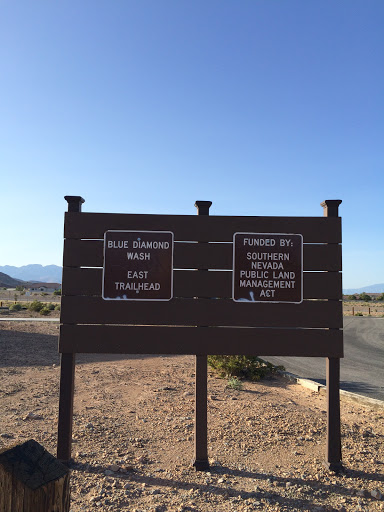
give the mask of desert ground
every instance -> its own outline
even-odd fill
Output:
[[[280,376],[254,383],[245,382],[242,391],[227,388],[227,381],[216,377],[210,372],[208,384],[208,439],[211,468],[210,472],[195,472],[191,465],[193,454],[194,399],[194,356],[139,356],[81,355],[77,355],[73,439],[73,461],[71,465],[71,511],[128,511],[132,512],[201,511],[239,512],[244,511],[384,511],[384,409],[341,400],[343,473],[335,475],[323,467],[326,437],[326,401],[324,397]],[[0,450],[33,438],[54,455],[56,450],[60,361],[57,349],[58,325],[54,323],[18,322],[0,322]]]

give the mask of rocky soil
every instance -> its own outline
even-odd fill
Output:
[[[281,377],[257,383],[245,383],[241,391],[228,389],[225,381],[209,376],[208,413],[210,472],[195,472],[191,465],[193,457],[194,401],[194,358],[190,356],[141,356],[77,355],[71,483],[72,489],[71,511],[158,511],[215,511],[226,512],[255,511],[384,511],[384,411],[342,400],[341,410],[344,471],[337,476],[323,468],[326,436],[326,398]],[[58,326],[54,324],[0,322],[0,450],[33,438],[52,453],[56,454],[59,376],[59,356],[57,352]]]

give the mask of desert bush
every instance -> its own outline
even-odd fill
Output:
[[[53,295],[57,295],[55,296],[60,295],[61,297],[61,289],[57,290],[56,289],[53,293]]]
[[[382,294],[378,296],[376,300],[380,301],[384,301],[384,293],[382,293]]]
[[[347,298],[349,300],[357,300],[357,296],[355,295],[348,295]]]
[[[58,311],[62,310],[61,309],[60,305],[56,305],[54,309],[54,310]]]
[[[24,287],[20,285],[18,286],[16,286],[15,290],[20,292],[24,291]]]
[[[355,313],[355,316],[363,316],[363,313],[359,312]]]
[[[359,297],[359,300],[362,301],[371,301],[371,296],[364,292],[362,292]]]
[[[280,366],[277,367],[270,363],[261,359],[256,356],[252,356],[236,355],[232,356],[226,355],[216,355],[214,356],[208,356],[208,363],[218,374],[222,378],[236,377],[239,379],[245,379],[253,381],[257,381],[273,374],[280,370],[284,370],[284,367]]]
[[[232,377],[228,380],[227,385],[227,387],[231,389],[237,390],[241,390],[243,387],[243,385],[241,381],[236,377]]]
[[[51,303],[48,303],[46,307],[51,311],[55,309],[55,304]]]
[[[48,307],[44,307],[40,310],[40,314],[44,316],[46,316],[50,314],[50,309],[46,308]]]
[[[9,310],[12,311],[20,311],[22,309],[22,305],[18,303],[10,305]]]
[[[38,301],[34,301],[29,304],[28,309],[31,311],[39,312],[40,311],[44,308],[44,304],[42,302]]]

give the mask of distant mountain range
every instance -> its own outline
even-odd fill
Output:
[[[384,283],[380,283],[382,284],[376,284],[360,288],[348,289],[343,289],[343,294],[348,295],[350,294],[366,292],[367,294],[372,293],[384,293]]]
[[[4,266],[0,266],[0,273],[3,273],[17,280],[32,282],[59,283],[62,283],[62,267],[55,265],[49,265],[45,266],[38,264],[31,264],[19,267],[6,265]]]

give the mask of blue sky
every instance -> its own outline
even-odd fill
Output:
[[[85,198],[84,211],[195,214],[194,200],[212,200],[211,215],[257,215],[322,216],[321,200],[342,198],[344,288],[360,287],[384,281],[383,190],[384,74],[382,62],[384,43],[384,3],[380,0],[359,1],[257,0],[200,0],[28,1],[0,0],[0,166],[1,180],[0,265],[61,264],[64,202],[63,195],[80,195]]]

